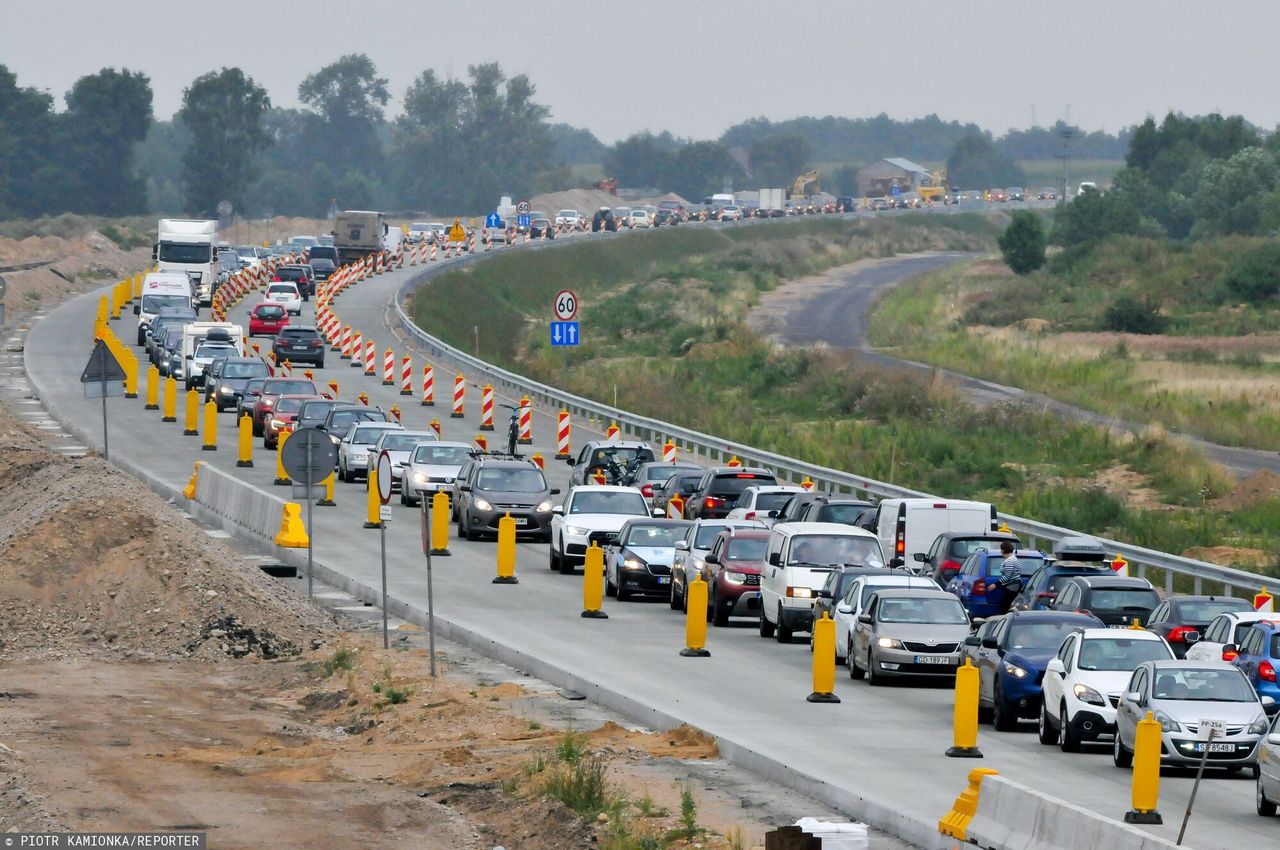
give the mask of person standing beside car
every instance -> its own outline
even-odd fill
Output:
[[[1004,591],[1004,598],[1002,602],[1002,610],[1007,613],[1011,606],[1013,601],[1021,590],[1021,564],[1015,553],[1014,542],[1006,540],[1001,542],[1001,553],[1004,557],[1000,569],[999,583]]]

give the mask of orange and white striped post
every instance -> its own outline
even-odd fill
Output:
[[[482,434],[477,434],[474,439],[474,443],[481,452],[486,452],[488,449],[487,438]]]
[[[803,481],[802,481],[800,486],[806,491],[811,492],[815,486],[815,482],[807,475]]]
[[[663,463],[675,463],[677,459],[677,448],[675,444],[672,440],[668,439],[663,446]]]
[[[540,453],[536,452],[530,457],[531,462],[535,464],[540,469],[545,470],[545,459]]]
[[[364,374],[368,376],[376,376],[377,372],[376,367],[376,344],[374,340],[366,338],[364,346]]]
[[[1274,597],[1264,585],[1259,593],[1253,597],[1253,606],[1255,610],[1270,613],[1274,612]]]
[[[430,261],[434,262],[437,261],[438,248],[437,244],[433,242],[430,247]]]
[[[258,343],[255,342],[250,345],[253,351],[255,357],[261,357],[261,351]]]
[[[602,485],[608,484],[607,479],[601,469],[597,468],[592,472],[591,479],[595,484]]]
[[[442,436],[442,426],[438,419],[434,418],[430,421],[429,425],[438,437]]]
[[[327,385],[331,392],[331,396],[334,400],[339,398],[339,383],[335,380],[330,380]]]
[[[397,404],[392,404],[389,410],[390,415],[392,416],[397,424],[401,424],[401,418],[402,414],[400,409]]]
[[[1122,554],[1118,553],[1110,565],[1114,573],[1118,576],[1129,577],[1128,563]]]
[[[620,427],[617,422],[611,422],[606,431],[606,439],[612,440],[618,437],[620,433]]]
[[[369,402],[368,395],[362,391],[358,394],[357,399],[361,405],[368,406]]]
[[[464,413],[465,381],[463,374],[459,373],[455,377],[453,393],[451,418],[464,418]]]
[[[340,335],[340,359],[347,360],[351,360],[352,329],[348,326],[343,326]]]
[[[281,377],[288,378],[292,377],[292,365],[290,360],[285,359],[281,365]]]
[[[434,370],[432,365],[428,363],[423,367],[422,374],[422,393],[421,406],[434,406]]]
[[[532,408],[530,398],[526,395],[521,398],[519,406],[518,431],[518,444],[523,445],[532,445]]]
[[[354,368],[363,368],[363,342],[361,333],[356,330],[352,330],[352,340],[350,366]]]
[[[385,350],[383,365],[383,379],[382,384],[385,386],[395,386],[395,360],[393,350],[389,348]]]
[[[482,387],[481,406],[481,423],[479,427],[481,431],[494,431],[494,391],[491,385],[486,384]]]
[[[727,464],[728,467],[734,467],[732,468],[742,467],[742,462],[736,455],[732,456]]]
[[[407,355],[402,357],[401,366],[401,384],[400,395],[405,396],[410,396],[413,394],[412,385],[412,366],[411,357]]]
[[[683,497],[679,493],[675,493],[668,502],[667,511],[667,517],[675,519],[683,519],[684,501]]]
[[[558,413],[557,426],[557,452],[555,456],[558,460],[568,459],[571,455],[570,439],[571,435],[571,424],[570,415],[567,409],[563,409]]]

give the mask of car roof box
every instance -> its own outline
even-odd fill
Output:
[[[1055,558],[1059,560],[1086,561],[1102,561],[1106,559],[1108,554],[1104,546],[1095,538],[1084,536],[1071,536],[1063,538],[1056,543],[1053,550]]]

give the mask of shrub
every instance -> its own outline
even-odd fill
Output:
[[[1223,281],[1227,289],[1234,295],[1249,302],[1257,302],[1273,298],[1280,290],[1280,243],[1271,243],[1253,249],[1240,256],[1225,272]]]
[[[1014,213],[1010,224],[997,240],[1005,263],[1018,275],[1025,275],[1042,267],[1045,262],[1046,237],[1044,227],[1040,217],[1034,213],[1023,210]]]
[[[1168,319],[1158,312],[1155,304],[1142,301],[1130,295],[1121,294],[1106,309],[1102,318],[1102,326],[1104,330],[1142,334],[1160,334],[1168,327]]]

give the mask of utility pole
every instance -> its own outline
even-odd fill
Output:
[[[1059,203],[1064,205],[1067,201],[1069,186],[1069,145],[1073,132],[1070,126],[1070,103],[1066,107],[1066,115],[1060,133],[1062,140],[1063,177],[1062,192]]]

